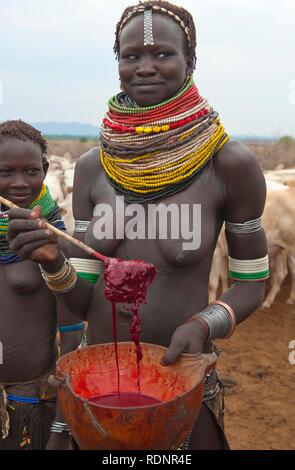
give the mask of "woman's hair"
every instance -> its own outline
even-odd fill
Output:
[[[21,120],[9,120],[0,124],[0,142],[6,137],[10,137],[18,139],[24,141],[31,141],[39,145],[41,148],[43,156],[46,157],[47,151],[47,143],[40,132],[36,129],[30,125]]]
[[[159,10],[159,14],[163,14],[166,15],[180,24],[180,22],[182,23],[181,27],[189,30],[188,34],[190,41],[190,45],[186,38],[186,49],[189,60],[196,62],[196,31],[194,21],[190,13],[182,7],[173,4],[167,1],[159,0],[155,0],[147,2],[140,2],[136,5],[130,6],[125,9],[116,27],[114,50],[117,59],[119,58],[120,50],[120,34],[122,29],[129,20],[135,16],[143,13],[142,8],[137,11],[137,7],[143,7],[148,4],[151,6],[157,6],[167,11],[167,12]],[[174,17],[176,16],[181,20],[179,21]],[[168,11],[175,15],[168,14]],[[182,32],[186,35],[185,31]]]

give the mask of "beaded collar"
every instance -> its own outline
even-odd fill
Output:
[[[36,205],[40,205],[42,210],[42,217],[57,228],[65,231],[65,226],[60,214],[58,207],[56,203],[53,199],[51,195],[47,186],[43,184],[40,194],[38,196],[29,207],[29,209],[33,209]],[[22,261],[22,259],[10,251],[9,244],[7,240],[8,223],[9,223],[8,219],[1,216],[8,214],[8,210],[0,214],[0,264],[9,264],[14,262],[18,262]]]
[[[143,108],[139,107],[125,94],[121,93],[109,100],[109,109],[103,121],[100,137],[101,148],[100,153],[100,161],[104,169],[107,179],[118,195],[124,196],[126,202],[133,203],[139,203],[155,201],[163,197],[177,193],[192,183],[202,169],[228,140],[229,138],[215,111],[211,108],[207,100],[201,97],[191,77],[189,77],[185,84],[175,96],[159,104]]]

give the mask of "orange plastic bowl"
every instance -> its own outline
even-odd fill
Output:
[[[56,378],[59,384],[58,395],[63,415],[69,426],[74,438],[81,449],[134,450],[144,449],[157,450],[177,449],[192,428],[199,414],[203,396],[205,375],[215,365],[217,358],[214,354],[189,355],[185,353],[176,364],[166,367],[160,366],[160,360],[166,348],[158,345],[142,343],[143,357],[141,364],[141,393],[159,399],[161,403],[145,406],[124,408],[99,405],[88,401],[90,397],[117,393],[117,373],[114,348],[114,343],[110,343],[86,347],[64,355],[57,361]],[[118,349],[120,372],[120,392],[137,392],[137,368],[134,343],[124,342],[118,344]]]

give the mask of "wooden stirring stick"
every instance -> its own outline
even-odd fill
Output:
[[[38,220],[42,220],[48,229],[50,230],[58,236],[66,240],[80,248],[86,252],[90,255],[100,260],[105,263],[107,261],[108,257],[101,254],[101,253],[97,252],[87,245],[55,227],[47,222],[46,220],[42,219],[35,219]],[[19,208],[19,207],[10,201],[1,196],[0,197],[0,203],[4,204],[6,207],[13,208]]]

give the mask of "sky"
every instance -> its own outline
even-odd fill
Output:
[[[113,47],[115,26],[124,8],[137,1],[122,0],[0,0],[1,23],[0,32],[0,120],[20,118],[30,122],[56,121],[61,122],[80,121],[98,126],[105,112],[108,98],[119,91],[119,77]],[[188,9],[193,15],[197,31],[197,65],[194,77],[200,92],[219,113],[228,132],[233,135],[280,137],[287,134],[295,137],[295,64],[294,57],[295,35],[295,0],[176,0],[175,3]]]

